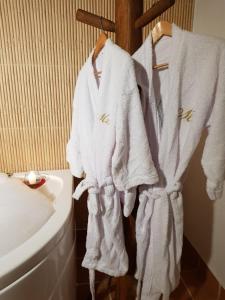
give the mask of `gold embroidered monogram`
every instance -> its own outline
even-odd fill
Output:
[[[105,114],[105,113],[101,115],[99,119],[102,123],[109,124],[109,114]]]
[[[179,108],[178,113],[178,118],[183,119],[187,119],[185,120],[189,122],[190,121],[191,121],[193,114],[194,111],[192,110],[194,109],[186,110],[183,108]]]

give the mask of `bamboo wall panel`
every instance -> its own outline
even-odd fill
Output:
[[[145,38],[149,33],[149,32],[155,25],[160,19],[166,20],[177,25],[182,28],[191,31],[192,29],[193,22],[194,6],[194,0],[176,0],[175,4],[169,9],[165,12],[159,17],[157,18],[150,24],[144,28],[143,37]],[[145,0],[144,3],[144,12],[158,1],[152,0]]]
[[[92,48],[99,34],[99,30],[75,21],[75,12],[78,7],[114,20],[114,0],[15,0],[0,0],[0,171],[6,172],[23,171],[33,169],[38,170],[67,168],[65,157],[65,148],[69,135],[71,119],[71,107],[73,92],[77,74]],[[183,28],[191,30],[193,15],[193,1],[178,0],[175,6],[163,15],[164,19],[174,22]],[[153,5],[153,1],[145,0],[145,10]],[[150,26],[144,28],[144,37],[148,34]],[[114,39],[113,33],[110,38]]]

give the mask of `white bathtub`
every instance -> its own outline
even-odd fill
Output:
[[[55,212],[45,224],[29,239],[19,246],[0,258],[0,300],[75,300],[75,235],[73,215],[73,206],[71,194],[72,192],[72,176],[68,170],[62,170],[58,171],[44,171],[50,175],[46,183],[39,189],[53,201]]]

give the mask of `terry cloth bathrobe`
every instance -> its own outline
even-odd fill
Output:
[[[87,176],[78,184],[73,196],[78,200],[85,190],[89,192],[87,204],[89,213],[86,246],[86,253],[81,266],[89,268],[91,291],[94,298],[94,269],[115,276],[122,276],[128,271],[128,257],[125,249],[122,223],[121,198],[124,202],[123,210],[124,216],[129,216],[133,208],[136,195],[136,186],[144,184],[154,184],[158,179],[158,175],[152,161],[144,122],[142,109],[137,86],[132,57],[108,39],[96,62],[97,71],[102,70],[100,81],[96,80],[92,59],[93,50],[79,74],[76,86],[73,111],[71,136],[67,148],[67,158],[73,175],[80,178],[84,172]]]
[[[202,164],[207,180],[206,187],[209,198],[213,200],[221,197],[223,189],[223,184],[225,173],[225,43],[221,40],[184,31],[173,25],[172,30],[172,37],[164,37],[152,48],[151,34],[133,56],[135,60],[135,66],[137,81],[140,87],[146,126],[153,159],[160,177],[159,183],[149,188],[141,188],[140,201],[136,223],[137,253],[137,277],[139,281],[137,295],[137,299],[156,300],[163,294],[163,300],[168,299],[171,291],[175,289],[179,282],[183,232],[183,210],[181,190],[182,190],[181,178],[197,146],[204,128],[208,128],[208,134],[203,153]],[[152,66],[157,63],[169,63],[169,69],[152,70]]]

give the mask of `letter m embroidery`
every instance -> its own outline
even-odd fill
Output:
[[[186,119],[187,123],[188,122],[192,120],[193,112],[194,112],[193,109],[186,110],[183,108],[179,108],[178,113],[178,119],[179,117],[182,121],[182,119]]]
[[[102,123],[109,124],[109,114],[105,114],[105,113],[101,115],[99,119]]]

